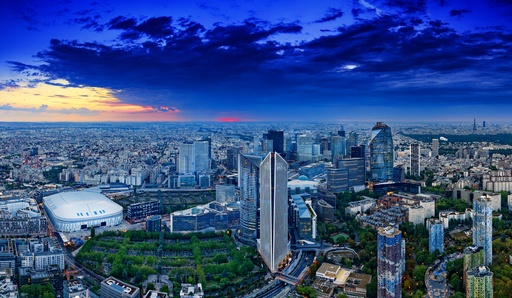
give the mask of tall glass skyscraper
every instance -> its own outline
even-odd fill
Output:
[[[239,169],[238,173],[239,177],[240,197],[240,228],[238,232],[238,237],[247,244],[256,246],[256,240],[258,236],[258,230],[259,216],[258,212],[259,206],[259,180],[260,178],[259,169],[262,158],[261,156],[239,154]]]
[[[260,165],[260,236],[258,240],[258,250],[271,272],[276,272],[282,262],[290,251],[288,237],[288,199],[287,176],[288,165],[284,159],[277,153],[269,153]]]
[[[372,128],[369,147],[370,151],[370,180],[376,182],[385,182],[393,179],[393,172],[394,152],[391,128],[381,122],[377,122],[375,126]]]
[[[486,196],[483,196],[479,198],[474,198],[473,203],[474,216],[473,221],[473,243],[474,245],[482,247],[484,251],[484,265],[489,266],[492,264],[492,202],[490,198]]]
[[[338,157],[337,159],[339,159],[346,154],[346,138],[341,136],[332,136],[331,139],[331,156],[334,163],[335,158]]]
[[[378,228],[377,249],[377,274],[378,298],[401,297],[402,289],[401,283],[404,269],[405,259],[404,253],[405,249],[405,244],[403,240],[401,231],[395,227],[387,226],[389,227],[384,227]]]
[[[432,253],[436,251],[437,249],[440,253],[444,252],[444,232],[443,223],[438,219],[429,219],[429,252]]]

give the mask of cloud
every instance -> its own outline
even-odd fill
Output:
[[[72,114],[86,116],[98,115],[100,111],[93,111],[89,109],[85,108],[76,108],[58,109],[52,110],[54,109],[49,109],[49,105],[42,104],[39,108],[31,107],[30,108],[24,107],[16,107],[9,104],[0,105],[0,110],[11,111],[27,112],[34,113],[43,113],[66,114]]]
[[[470,12],[469,10],[463,9],[453,9],[455,10],[450,10],[449,14],[450,14],[451,17],[458,17],[462,16],[462,15]]]
[[[333,21],[343,16],[343,11],[339,9],[330,7],[332,8],[328,8],[327,12],[326,12],[325,16],[315,21],[315,23],[323,23]]]
[[[35,55],[42,64],[32,65],[14,61],[8,62],[14,71],[25,74],[38,73],[46,76],[48,80],[63,79],[71,86],[91,86],[116,90],[115,96],[125,104],[137,105],[154,112],[204,113],[236,106],[246,114],[267,109],[266,114],[280,117],[271,104],[278,102],[281,109],[293,111],[299,99],[305,108],[314,109],[318,101],[329,108],[347,104],[341,99],[356,98],[361,105],[375,106],[375,97],[381,98],[380,105],[401,103],[410,104],[411,97],[432,104],[446,102],[448,95],[453,103],[480,102],[496,103],[506,97],[512,78],[506,75],[512,71],[512,34],[499,28],[488,28],[475,31],[459,32],[442,20],[424,16],[421,9],[414,10],[402,1],[393,6],[410,13],[403,15],[380,12],[380,16],[356,20],[353,24],[343,26],[305,41],[302,25],[298,22],[275,23],[253,18],[239,23],[216,24],[208,28],[190,18],[159,17],[138,19],[120,16],[109,20],[103,27],[120,32],[113,45],[107,43],[52,39],[47,49]],[[336,11],[331,10],[320,20],[334,17]],[[282,36],[292,36],[297,42],[283,41]],[[493,90],[494,100],[481,94]],[[493,84],[482,84],[488,80]]]

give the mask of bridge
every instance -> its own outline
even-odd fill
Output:
[[[301,280],[297,277],[285,274],[280,273],[276,273],[276,278],[280,280],[293,286],[297,286],[299,284]]]

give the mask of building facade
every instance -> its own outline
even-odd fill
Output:
[[[240,228],[238,232],[238,237],[248,244],[256,247],[256,240],[259,235],[259,215],[258,211],[260,203],[260,178],[259,169],[262,158],[261,156],[251,155],[245,155],[241,154],[239,157],[239,179],[238,179],[240,191]]]
[[[473,244],[477,246],[483,247],[484,253],[484,265],[489,266],[492,264],[492,203],[491,199],[483,195],[482,197],[474,199],[473,204],[474,215],[473,222]]]
[[[429,219],[429,252],[432,253],[436,251],[437,249],[440,253],[444,252],[444,230],[443,223],[438,219]]]
[[[387,226],[389,227],[378,228],[377,249],[377,274],[378,298],[401,297],[402,289],[402,284],[403,268],[405,263],[404,254],[405,245],[402,239],[402,233],[397,227]]]
[[[493,274],[488,267],[484,266],[479,266],[481,267],[476,267],[470,270],[466,273],[467,278],[466,285],[466,298],[493,298]]]
[[[287,174],[288,166],[286,161],[277,153],[269,153],[260,165],[260,236],[258,240],[258,250],[271,272],[276,272],[280,266],[281,262],[285,259],[290,250],[288,236],[288,205],[287,182]]]
[[[156,215],[160,214],[160,202],[157,200],[151,200],[147,202],[143,202],[135,203],[128,205],[126,218],[129,220],[138,220],[143,219],[149,216]]]
[[[391,128],[382,122],[377,122],[375,126],[372,128],[369,147],[370,153],[370,180],[376,182],[384,182],[393,179],[393,172],[394,152]]]
[[[101,286],[100,290],[100,294],[101,298],[131,298],[140,297],[140,289],[134,286],[123,282],[113,277],[109,277],[102,281],[100,285]]]
[[[420,148],[419,144],[415,143],[410,145],[410,174],[417,177],[420,176],[421,167],[420,166]]]

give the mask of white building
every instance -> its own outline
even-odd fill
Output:
[[[98,226],[113,226],[121,223],[123,215],[123,208],[112,201],[101,193],[86,191],[78,191],[74,192],[65,192],[59,193],[43,198],[43,205],[46,212],[54,227],[57,231],[68,232],[80,230]]]

